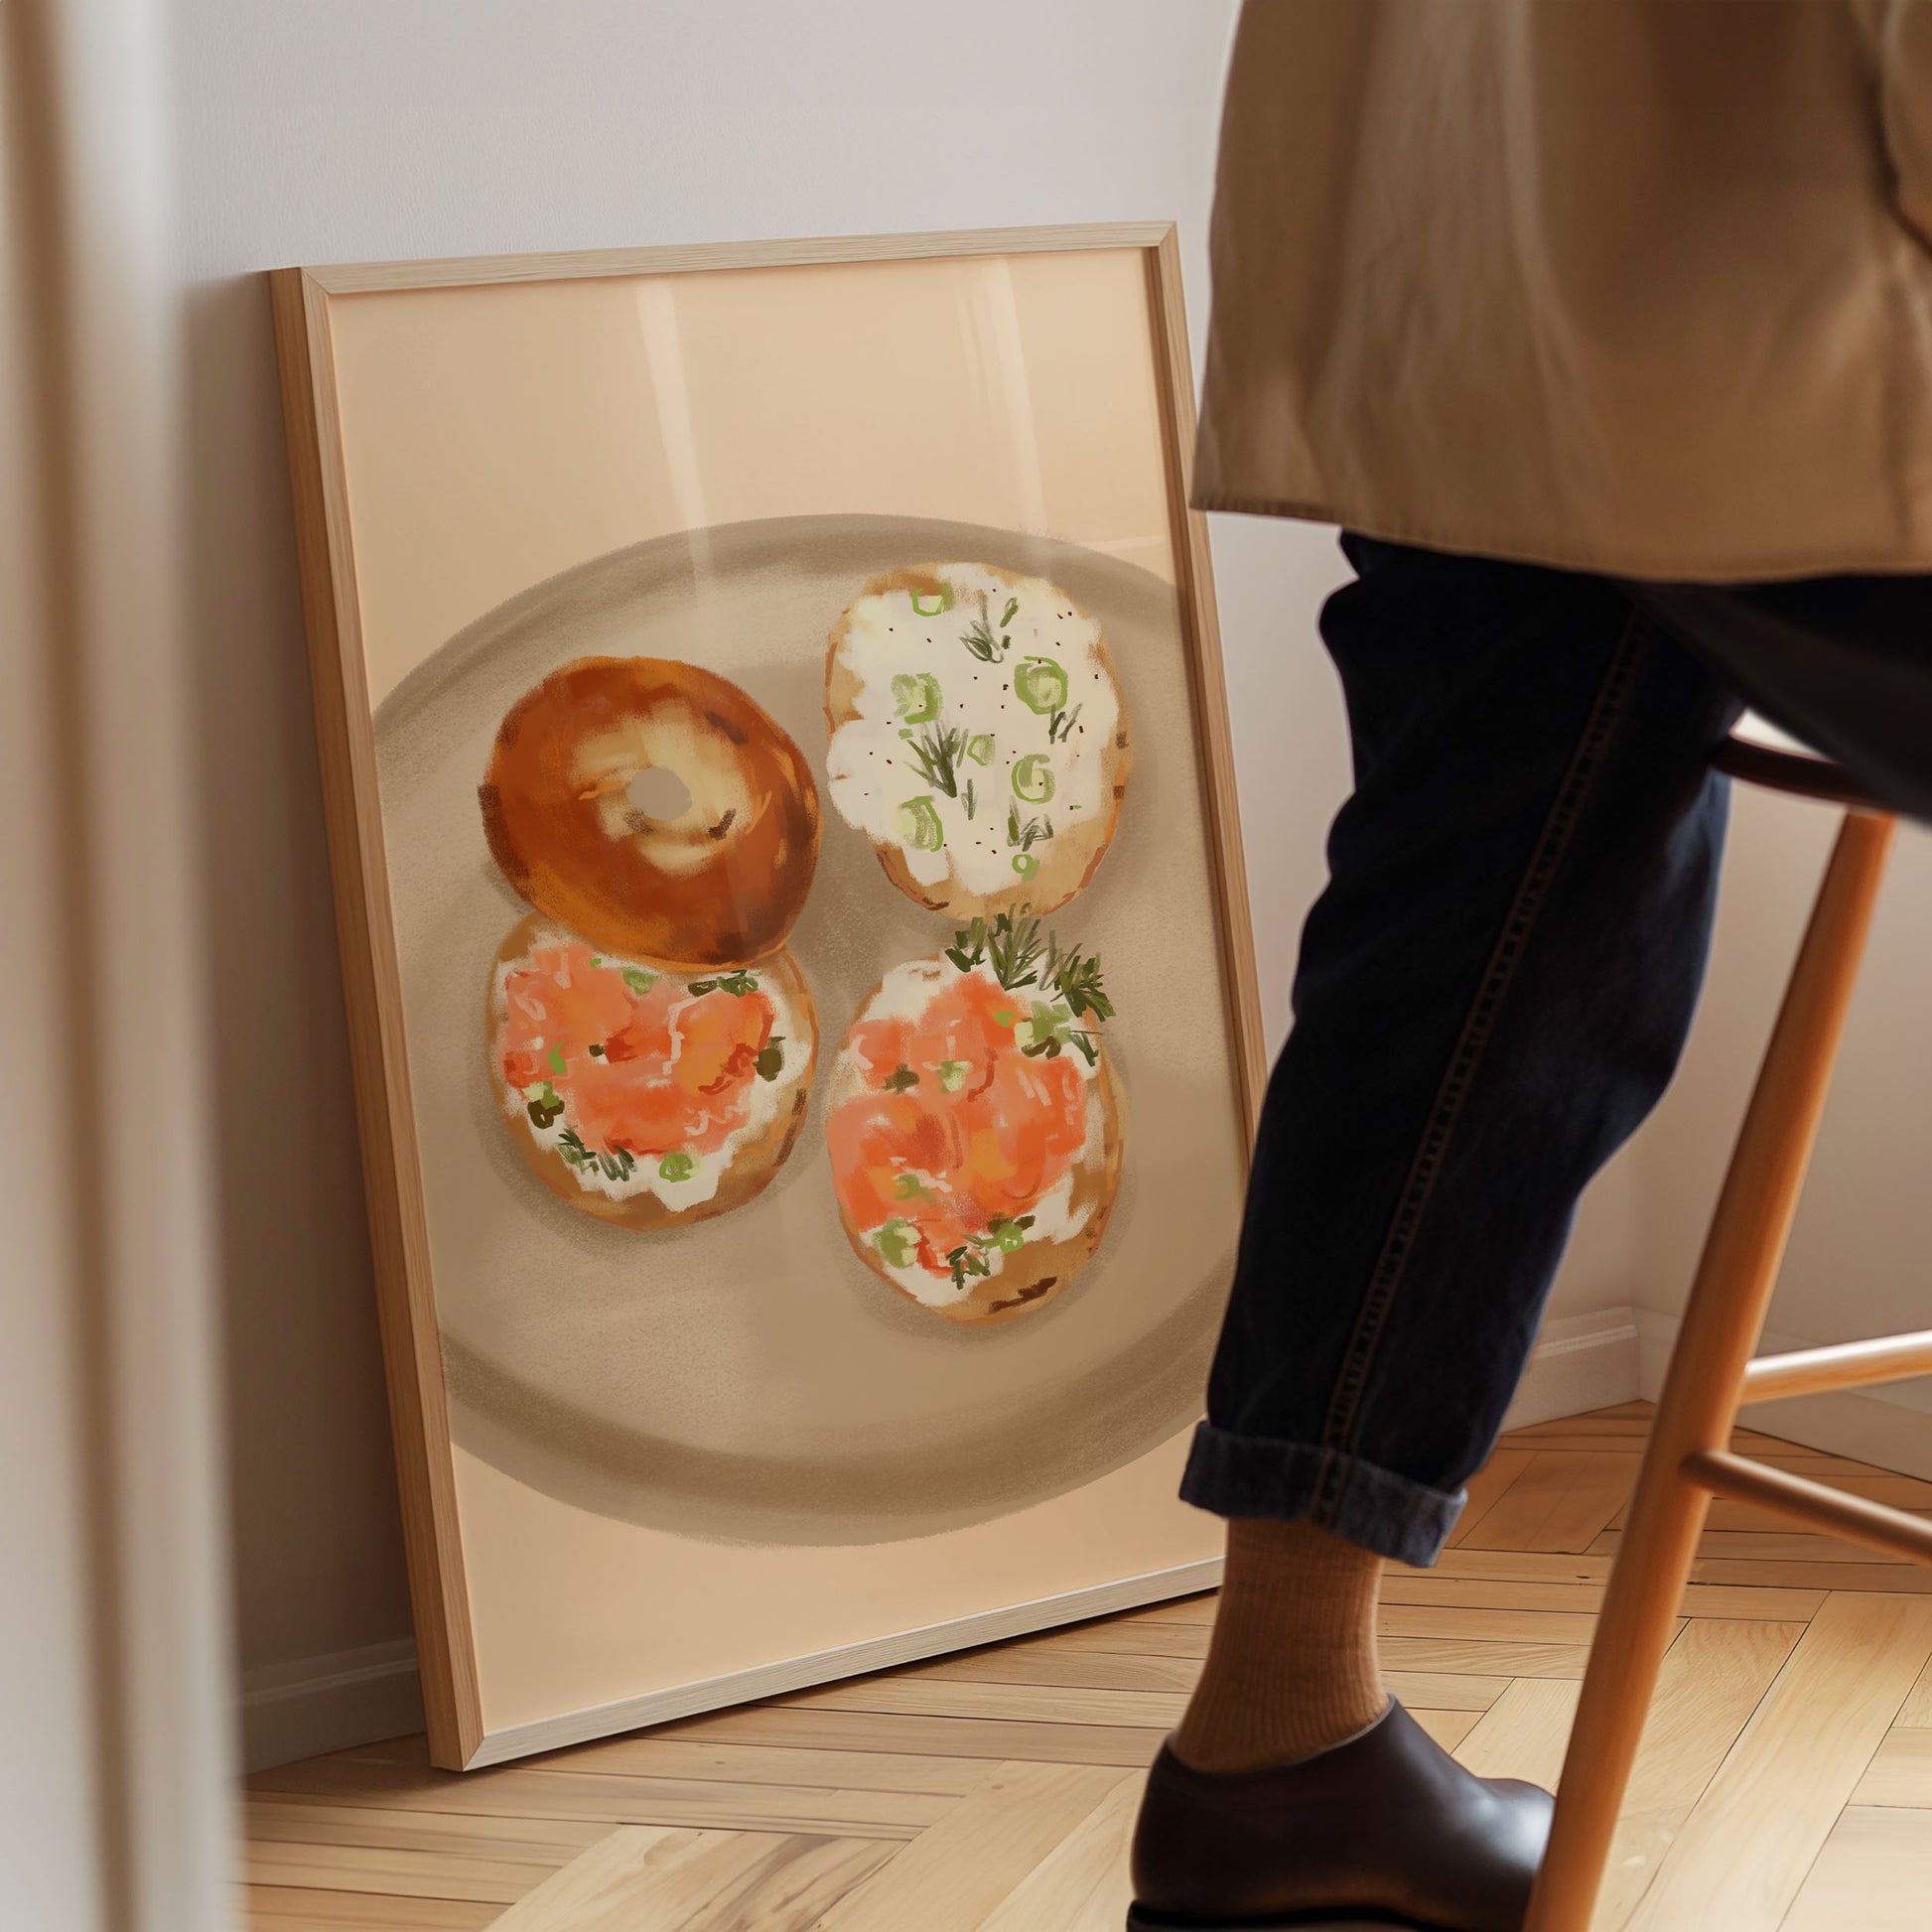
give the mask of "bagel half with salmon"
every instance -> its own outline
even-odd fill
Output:
[[[1115,1202],[1124,1151],[1125,1099],[1100,1032],[1112,1013],[1096,959],[1041,937],[1039,920],[1024,909],[973,922],[942,955],[894,967],[862,1005],[830,1074],[826,1134],[842,1226],[855,1253],[873,1273],[917,1307],[952,1323],[981,1327],[1011,1321],[1064,1294],[1094,1255]]]
[[[535,913],[513,927],[491,963],[485,1018],[489,1067],[498,1102],[520,1156],[551,1192],[598,1220],[639,1231],[695,1223],[742,1205],[763,1190],[788,1155],[804,1122],[817,1050],[817,1020],[810,991],[789,950],[781,948],[751,967],[704,975],[679,974],[598,947]]]

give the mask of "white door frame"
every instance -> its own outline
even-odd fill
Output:
[[[9,0],[0,13],[0,126],[6,195],[0,229],[0,982],[9,1059],[0,1107],[0,1916],[52,1932],[215,1932],[230,1921],[230,1673],[217,1436],[218,1390],[198,820],[179,582],[180,385],[164,0]]]

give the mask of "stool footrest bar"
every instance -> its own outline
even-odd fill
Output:
[[[1749,1363],[1744,1371],[1742,1401],[1747,1402],[1774,1400],[1829,1391],[1866,1387],[1932,1373],[1932,1330],[1806,1349],[1759,1358]]]
[[[1722,1497],[1769,1508],[1825,1533],[1918,1563],[1932,1564],[1932,1521],[1787,1473],[1725,1451],[1700,1451],[1686,1455],[1680,1467],[1685,1478]]]

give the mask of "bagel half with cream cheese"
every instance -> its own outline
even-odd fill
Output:
[[[921,905],[960,917],[987,916],[1025,904],[1050,912],[1088,884],[1114,837],[1131,767],[1129,721],[1111,654],[1098,622],[1051,583],[976,563],[946,563],[897,570],[869,581],[831,633],[827,663],[828,779],[832,804],[846,821],[867,835],[893,883]]]

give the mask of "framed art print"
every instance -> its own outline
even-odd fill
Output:
[[[1229,1279],[1263,1058],[1204,526],[1185,506],[1192,403],[1172,229],[1141,224],[291,270],[272,277],[364,1161],[432,1757],[470,1767],[1206,1586],[1219,1528],[1173,1494]]]

